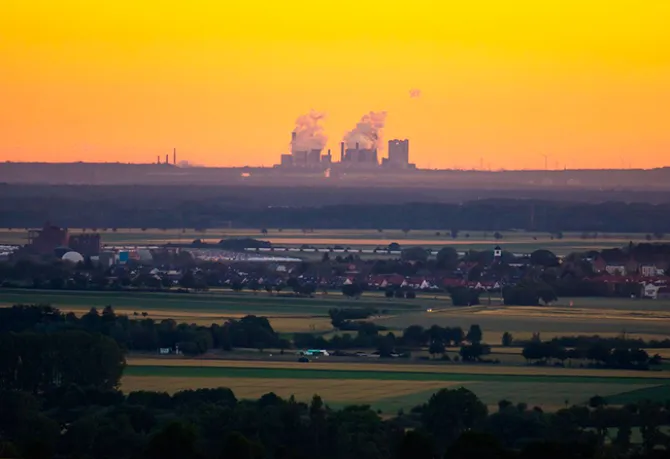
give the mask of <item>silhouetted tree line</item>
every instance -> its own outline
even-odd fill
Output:
[[[540,300],[546,304],[557,300],[558,298],[552,286],[545,282],[541,281],[524,280],[515,285],[503,288],[503,300],[505,305],[534,306],[540,304]]]
[[[272,328],[267,318],[250,315],[237,320],[231,319],[221,325],[213,324],[209,327],[183,323],[179,324],[170,318],[157,322],[147,317],[132,319],[125,315],[117,315],[111,306],[105,307],[101,313],[95,308],[79,317],[72,313],[65,314],[48,305],[17,305],[10,308],[0,308],[0,331],[11,331],[15,332],[32,331],[51,332],[65,330],[81,330],[101,334],[112,338],[121,348],[133,351],[146,351],[155,352],[160,348],[178,349],[185,354],[201,354],[212,348],[228,350],[236,348],[286,348],[291,344],[280,337]]]
[[[552,413],[501,399],[495,412],[489,413],[487,407],[476,395],[464,388],[439,390],[425,402],[408,412],[386,419],[365,404],[333,410],[316,394],[309,403],[280,397],[270,392],[255,400],[240,400],[227,388],[180,391],[174,394],[141,391],[126,393],[91,386],[67,385],[39,394],[0,389],[0,452],[3,456],[29,459],[92,458],[125,459],[237,459],[314,458],[337,459],[481,459],[584,459],[591,458],[614,459],[653,459],[667,456],[658,453],[670,447],[670,438],[662,429],[670,423],[670,404],[642,402],[621,407],[609,407],[605,398],[594,396],[588,405],[568,407]],[[641,434],[639,443],[634,443],[632,432],[636,427]]]
[[[156,352],[160,348],[170,348],[188,355],[201,354],[211,349],[230,350],[237,348],[268,349],[311,348],[334,350],[367,349],[377,349],[383,358],[399,353],[408,356],[409,350],[428,346],[436,341],[446,346],[460,346],[464,340],[479,344],[482,339],[482,329],[474,324],[466,334],[460,327],[446,328],[435,325],[429,329],[418,326],[410,326],[398,337],[391,332],[385,333],[386,327],[358,318],[367,318],[376,311],[369,309],[331,309],[330,314],[340,330],[350,332],[327,339],[319,335],[307,333],[296,333],[291,341],[281,337],[273,329],[267,318],[250,315],[237,320],[229,320],[223,324],[213,324],[209,327],[194,324],[178,323],[170,318],[158,322],[146,317],[134,319],[124,315],[117,315],[110,306],[104,308],[101,314],[95,307],[80,317],[72,313],[65,314],[48,305],[16,305],[10,308],[0,308],[0,332],[58,332],[68,330],[77,330],[100,334],[113,339],[123,350]]]
[[[647,370],[652,366],[661,364],[662,360],[659,354],[651,356],[643,349],[637,347],[633,348],[624,347],[612,348],[601,342],[588,344],[582,347],[568,348],[560,345],[558,341],[543,342],[539,341],[531,341],[522,348],[522,355],[526,360],[539,364],[551,364],[552,360],[557,364],[564,365],[567,359],[570,365],[575,365],[577,361],[588,361],[586,366],[591,367],[643,370]],[[579,366],[585,366],[582,362]]]
[[[245,199],[227,200],[216,197],[194,200],[187,195],[194,190],[177,195],[157,197],[154,193],[135,193],[129,200],[119,199],[118,188],[107,195],[82,192],[56,193],[52,190],[28,197],[15,196],[5,200],[0,215],[3,225],[14,228],[39,226],[44,223],[45,216],[58,209],[58,224],[67,227],[90,227],[107,228],[122,227],[145,228],[221,228],[231,222],[235,227],[268,228],[352,228],[371,229],[384,228],[407,229],[464,228],[475,230],[500,231],[513,228],[552,232],[575,231],[606,232],[643,232],[652,234],[670,232],[670,203],[659,204],[614,202],[588,203],[511,199],[484,199],[457,204],[426,202],[410,202],[399,204],[351,204],[271,207]]]
[[[458,286],[460,287],[453,287],[448,289],[451,299],[453,306],[471,306],[480,304],[480,291],[472,288],[464,287]]]

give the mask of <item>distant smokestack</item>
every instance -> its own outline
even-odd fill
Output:
[[[160,164],[160,155],[158,155],[157,158],[157,164]]]
[[[331,149],[328,149],[328,153],[327,153],[330,158],[331,156]]]
[[[167,153],[165,159],[165,164],[169,164],[169,156]]]
[[[176,148],[174,148],[173,151],[173,164],[176,165],[177,163],[177,159]]]
[[[340,162],[342,162],[344,161],[345,147],[345,143],[343,142],[341,142],[341,149]]]
[[[355,147],[355,148],[358,152],[359,148],[359,144],[360,143],[356,142]]]

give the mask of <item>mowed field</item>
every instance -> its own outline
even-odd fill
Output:
[[[314,394],[320,395],[329,405],[368,404],[386,414],[394,414],[400,409],[407,410],[427,400],[431,394],[442,388],[464,387],[474,392],[489,406],[494,407],[499,400],[506,399],[548,409],[556,409],[567,404],[585,403],[592,395],[600,395],[612,400],[627,400],[631,397],[661,399],[670,398],[670,373],[522,367],[507,367],[447,364],[440,365],[333,363],[323,361],[306,363],[290,362],[253,362],[220,360],[131,358],[122,382],[122,390],[157,390],[171,392],[196,388],[228,387],[240,398],[256,398],[271,391],[285,398],[293,394],[298,400],[308,401]]]
[[[398,229],[390,230],[351,230],[323,229],[305,233],[299,229],[285,229],[267,228],[269,234],[261,234],[260,229],[240,229],[224,228],[196,231],[192,228],[182,229],[116,229],[118,230],[96,228],[102,235],[103,243],[107,245],[156,245],[168,243],[191,243],[195,238],[214,243],[226,238],[241,237],[250,237],[269,241],[276,245],[295,247],[305,244],[318,247],[348,247],[353,249],[381,247],[396,242],[404,246],[418,245],[436,249],[448,245],[454,246],[459,250],[485,250],[499,244],[505,249],[517,253],[528,253],[540,248],[551,250],[558,254],[565,254],[575,251],[595,250],[622,246],[631,242],[644,242],[646,235],[637,233],[600,233],[597,238],[583,239],[581,233],[564,233],[562,239],[552,239],[550,234],[524,231],[504,231],[502,240],[494,240],[493,231],[489,232],[461,230],[456,239],[451,237],[449,229],[421,230],[411,230],[406,234]],[[25,244],[27,240],[27,232],[24,228],[0,229],[0,244]],[[92,232],[92,228],[70,228],[71,233]]]

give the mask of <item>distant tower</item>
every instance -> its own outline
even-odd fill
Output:
[[[160,155],[158,155],[157,158],[157,164],[160,164],[161,163],[160,159]]]
[[[176,165],[177,163],[177,157],[176,148],[174,148],[173,151],[173,164]]]
[[[389,164],[398,167],[404,168],[408,166],[409,162],[409,142],[407,139],[401,140],[397,139],[393,139],[388,142],[388,160]]]
[[[344,162],[345,156],[345,143],[343,142],[341,142],[340,147],[340,162]]]
[[[169,156],[170,155],[166,154],[165,159],[165,164],[169,164]]]

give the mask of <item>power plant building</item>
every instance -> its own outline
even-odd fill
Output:
[[[282,154],[279,167],[284,168],[305,168],[315,170],[325,169],[332,166],[350,169],[360,168],[367,169],[380,166],[380,160],[377,148],[361,148],[358,142],[352,149],[350,143],[348,148],[345,142],[340,142],[339,162],[334,161],[329,149],[327,154],[322,154],[322,150],[314,148],[308,150],[303,148],[296,149],[296,132],[292,132],[291,154]],[[381,166],[393,169],[408,169],[416,167],[409,163],[409,140],[394,139],[388,142],[388,158],[381,159]]]
[[[341,163],[352,166],[355,165],[362,166],[368,165],[377,166],[379,165],[378,158],[377,149],[372,149],[360,148],[360,144],[356,143],[355,148],[350,148],[344,149],[344,143],[342,143],[341,147],[343,151],[343,155]]]
[[[403,140],[396,139],[388,141],[388,159],[384,163],[385,166],[400,168],[405,168],[409,167],[409,141],[406,139]]]

